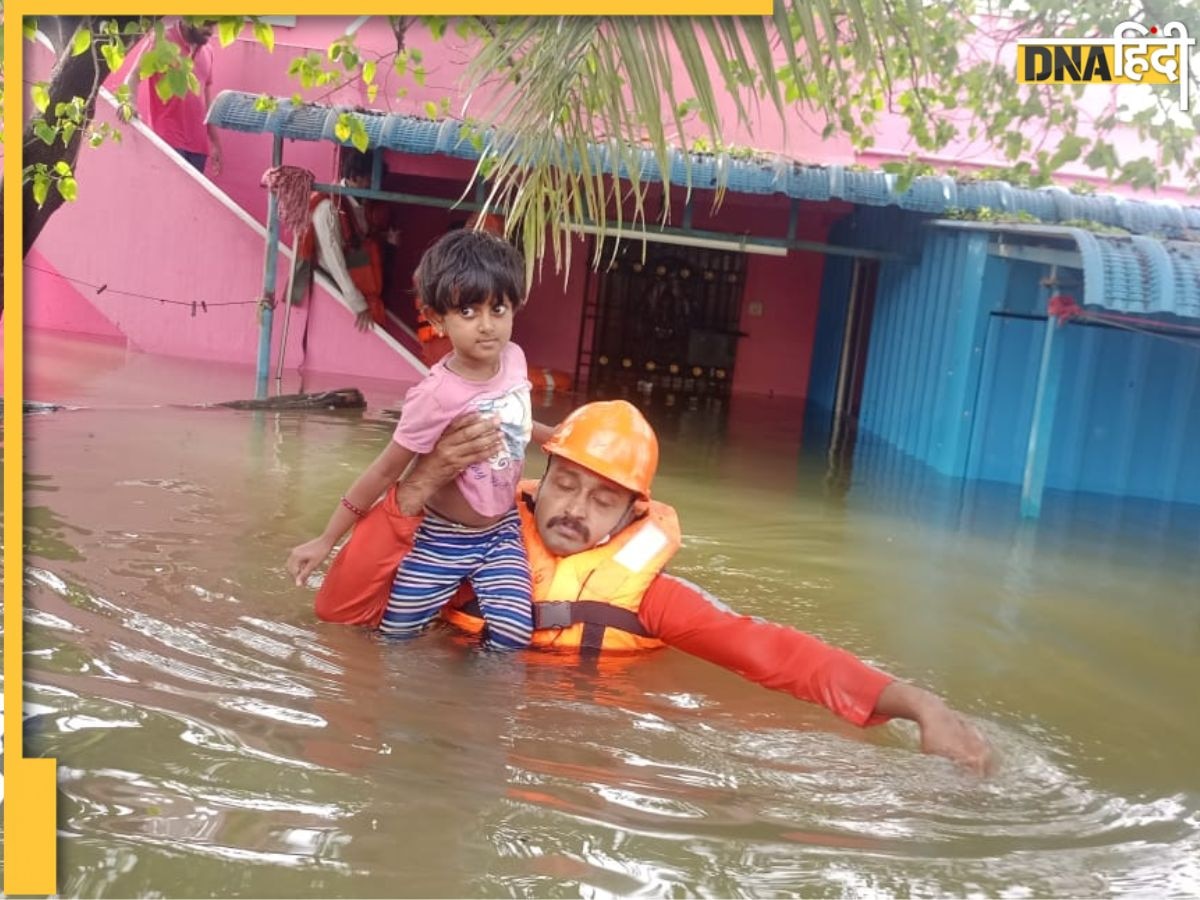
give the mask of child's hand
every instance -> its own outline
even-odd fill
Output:
[[[323,537],[319,537],[292,548],[286,564],[287,571],[294,577],[296,586],[303,587],[308,578],[326,558],[332,548],[332,542]]]

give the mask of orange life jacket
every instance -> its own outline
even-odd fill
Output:
[[[383,268],[381,252],[377,241],[361,229],[353,213],[343,201],[342,197],[313,192],[309,201],[309,225],[305,228],[297,248],[299,260],[303,267],[298,267],[296,281],[301,297],[311,286],[312,269],[317,259],[315,230],[311,220],[316,208],[325,200],[331,200],[338,215],[341,228],[343,257],[352,282],[364,296],[373,320],[381,325],[386,324],[387,318],[382,297],[383,281]],[[297,302],[297,288],[293,287],[292,302]],[[371,212],[364,209],[364,215],[371,221]]]
[[[535,623],[532,646],[540,648],[585,649],[609,651],[640,651],[662,647],[662,642],[647,633],[636,616],[645,591],[679,548],[681,539],[677,515],[672,507],[651,500],[646,513],[603,545],[566,557],[555,557],[547,550],[538,533],[532,509],[532,496],[537,482],[527,481],[520,485],[518,507],[532,576]],[[449,622],[468,631],[478,632],[485,626],[475,603],[462,603],[457,599],[442,613]]]

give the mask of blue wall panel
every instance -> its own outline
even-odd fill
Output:
[[[1048,488],[1141,497],[1172,502],[1200,503],[1200,471],[1187,449],[1200,446],[1200,346],[1177,343],[1163,338],[1092,326],[1069,325],[1060,333],[1064,346],[1063,378],[1056,407],[1046,482]],[[1020,484],[1045,323],[1038,320],[994,318],[990,326],[976,428],[967,475],[983,479]]]
[[[926,237],[923,251],[915,262],[889,263],[882,268],[864,390],[861,426],[945,474],[961,474],[964,470],[986,326],[986,313],[1002,296],[995,283],[1002,280],[1007,262],[987,259],[985,234],[931,231]]]
[[[987,480],[1020,483],[1032,417],[1044,326],[1043,322],[1027,319],[992,317],[988,327],[986,351],[967,476]]]
[[[1038,283],[1047,267],[987,256],[987,233],[926,230],[921,251],[912,261],[883,263],[876,300],[859,427],[941,473],[1019,484],[1022,480],[1046,320],[1000,315],[1004,312],[1042,314],[1048,291]],[[1194,448],[1200,447],[1200,343],[1073,323],[1061,330],[1063,361],[1046,476],[1048,488],[1132,496],[1200,504],[1200,465],[1195,464]],[[831,271],[842,292],[817,330],[820,343],[831,342],[814,352],[813,386],[816,402],[832,405],[849,265]],[[849,237],[866,245],[880,247],[881,220],[859,221]],[[902,236],[909,243],[920,227],[914,223]]]
[[[844,337],[853,263],[851,258],[843,256],[828,256],[825,262],[813,348],[807,397],[814,411],[832,412],[836,394],[837,377]],[[836,244],[846,242],[845,230],[835,226],[830,233],[830,241]]]

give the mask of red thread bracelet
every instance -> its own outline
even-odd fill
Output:
[[[341,498],[341,504],[354,515],[359,518],[363,518],[367,515],[367,511],[353,504],[344,494]]]

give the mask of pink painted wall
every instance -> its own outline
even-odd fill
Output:
[[[904,117],[884,112],[880,117],[874,145],[867,151],[858,151],[843,137],[820,138],[825,121],[798,106],[791,106],[781,121],[767,102],[757,104],[761,112],[752,128],[737,124],[733,100],[721,98],[721,113],[728,142],[814,164],[876,164],[913,155],[937,165],[967,167],[1005,164],[999,154],[981,142],[968,138],[965,118],[961,123],[961,138],[937,154],[924,153],[909,138]],[[380,90],[374,103],[368,103],[364,86],[348,88],[330,96],[323,90],[302,91],[306,98],[423,116],[425,103],[450,98],[452,115],[461,114],[461,74],[473,51],[450,31],[442,41],[435,41],[420,25],[413,25],[406,37],[406,46],[423,51],[428,77],[422,87],[408,77],[401,78],[389,69],[378,75]],[[276,28],[276,52],[271,56],[250,38],[242,38],[226,48],[218,49],[214,89],[232,88],[288,96],[298,89],[297,83],[285,75],[288,60],[313,48],[321,52],[352,20],[332,17],[299,17],[296,28]],[[396,47],[394,38],[381,17],[374,17],[357,33],[360,47],[385,54]],[[1012,65],[1016,45],[1010,40],[1001,45],[982,37],[974,47],[964,48],[964,65],[974,58],[998,56]],[[1120,89],[1097,87],[1085,90],[1081,104],[1096,115],[1113,105]],[[269,159],[269,140],[239,135],[230,146],[239,152],[260,149],[255,159]],[[1157,196],[1187,202],[1187,184],[1175,173]],[[1105,184],[1078,161],[1065,167],[1059,180],[1067,184],[1081,178]],[[1127,151],[1152,152],[1154,148],[1137,141],[1131,128],[1117,135],[1118,144]],[[231,184],[226,189],[241,201],[242,187],[252,196],[257,188],[256,180],[251,184]],[[1153,198],[1154,193],[1104,185],[1117,193]],[[481,91],[472,101],[474,109],[486,109],[487,93]],[[689,139],[706,133],[695,121],[686,127]],[[1015,23],[997,20],[997,28],[1010,29]],[[327,149],[313,156],[314,160],[329,159]],[[403,99],[395,97],[397,87],[409,91]],[[311,152],[296,145],[299,160]],[[1045,146],[1055,146],[1055,136],[1049,135]],[[233,172],[228,179],[241,182]]]
[[[125,333],[110,320],[81,291],[87,291],[92,297],[96,297],[94,289],[77,286],[65,278],[53,263],[35,246],[25,259],[24,280],[24,320],[26,327],[41,330],[71,332],[126,341]]]
[[[298,92],[307,100],[325,103],[367,106],[384,111],[425,116],[425,103],[449,100],[452,115],[461,114],[461,76],[473,50],[450,31],[442,41],[436,41],[417,23],[406,34],[406,46],[423,51],[428,74],[424,86],[383,66],[376,79],[380,87],[375,102],[369,102],[363,85],[350,86],[331,93],[327,88],[303,90],[286,72],[289,61],[311,50],[321,52],[344,31],[351,18],[300,16],[295,28],[275,27],[276,49],[271,55],[247,34],[225,48],[215,45],[214,92],[233,89],[286,97]],[[967,137],[967,121],[961,121],[961,138],[935,155],[920,150],[909,137],[904,117],[883,112],[872,148],[857,152],[845,137],[820,138],[825,121],[794,105],[781,121],[768,103],[758,104],[761,112],[752,128],[736,124],[734,101],[723,97],[721,107],[729,143],[814,164],[863,164],[872,166],[913,156],[940,166],[955,166],[963,170],[1006,163],[995,150]],[[270,163],[271,141],[268,136],[225,132],[223,137],[229,164],[213,181],[261,221],[265,221],[266,197],[258,179]],[[1125,195],[1193,202],[1186,193],[1188,186],[1175,174],[1157,194],[1109,184],[1078,162],[1065,167],[1059,179],[1064,184],[1087,179],[1105,190]],[[285,162],[310,168],[321,179],[333,176],[333,145],[292,142],[285,147]],[[455,179],[469,177],[472,164],[444,158],[408,157],[392,160],[392,170],[444,174],[452,168]],[[382,17],[373,17],[358,31],[358,46],[381,55],[394,50],[395,40]],[[1118,89],[1095,87],[1084,92],[1082,104],[1097,115],[1113,103]],[[1010,42],[1000,46],[982,40],[978,47],[964,49],[964,60],[996,54],[1007,61],[1014,56],[1016,47]],[[1153,147],[1137,141],[1131,129],[1117,136],[1123,152],[1153,152]],[[482,90],[472,101],[472,109],[486,109],[488,94]],[[689,139],[705,134],[698,122],[687,126]],[[123,70],[108,83],[114,87],[124,76]],[[408,92],[402,99],[395,95],[400,88]],[[1054,136],[1049,136],[1046,146],[1054,146]]]
[[[84,153],[80,162],[81,200],[58,213],[38,243],[39,258],[62,274],[131,291],[183,299],[252,299],[258,294],[262,268],[262,238],[201,187],[174,159],[129,127],[124,145]],[[258,337],[251,306],[214,307],[205,315],[114,294],[71,291],[47,277],[30,283],[31,326],[108,334],[117,331],[138,348],[213,359],[253,361]],[[819,255],[792,252],[787,258],[750,257],[742,329],[751,335],[741,342],[733,387],[736,393],[804,396],[822,267]],[[401,379],[415,378],[415,371],[381,340],[353,332],[346,309],[318,289],[311,309],[294,310],[288,353],[289,365],[300,360],[299,338],[307,322],[310,340],[303,364],[311,369]],[[534,365],[574,372],[586,266],[583,242],[578,242],[567,284],[548,262],[514,331]],[[244,37],[225,48],[216,47],[214,92],[230,88],[288,97],[299,87],[285,72],[289,61],[313,48],[322,51],[351,20],[329,17],[301,18],[296,28],[277,28],[275,54]],[[734,129],[729,141],[815,163],[879,163],[911,152],[901,119],[885,117],[874,150],[858,155],[844,140],[818,140],[821,125],[791,110],[786,128],[765,111],[754,134]],[[422,115],[425,102],[459,97],[458,79],[472,50],[452,35],[438,43],[416,26],[408,34],[408,46],[424,50],[429,76],[424,87],[385,70],[375,108]],[[271,161],[271,137],[224,131],[226,166],[212,181],[257,221],[265,221],[266,195],[258,180]],[[782,235],[787,223],[785,199],[730,195],[720,213],[708,216],[706,195],[700,193],[693,227],[735,233]],[[392,304],[407,319],[407,284],[420,253],[459,213],[403,205],[394,212],[404,233],[393,275],[399,287]],[[444,187],[444,196],[456,196],[472,173],[472,163],[443,157],[388,154],[397,190],[417,181]],[[334,147],[327,143],[288,142],[283,160],[311,169],[320,179],[333,180]],[[799,236],[820,241],[844,205],[830,204],[807,207]],[[394,38],[378,16],[359,33],[360,46],[382,53],[394,48]],[[302,92],[310,101],[366,103],[361,85],[332,94],[316,89]],[[966,142],[948,151],[963,165],[998,162]],[[762,316],[748,314],[752,302],[762,303]],[[401,100],[393,92],[402,85],[410,94]],[[111,120],[111,111],[102,105],[101,118]],[[37,64],[49,68],[44,52]]]
[[[138,351],[246,364],[256,361],[259,330],[255,301],[261,293],[265,239],[180,159],[136,127],[126,126],[122,143],[82,153],[77,168],[81,187],[79,200],[60,209],[42,232],[28,261],[25,306],[29,326],[103,336],[121,335]],[[327,371],[415,381],[420,374],[379,335],[356,332],[350,312],[317,285],[309,304],[292,310],[287,352],[288,367],[305,365]],[[278,307],[273,337],[272,368],[277,358],[283,311]],[[116,124],[113,109],[101,101],[96,120]],[[280,253],[280,294],[286,281],[288,257]],[[204,302],[209,309],[192,314],[191,301]],[[308,322],[307,357],[300,345]],[[30,66],[48,62],[30,54]]]
[[[574,377],[587,267],[590,263],[586,242],[577,238],[572,243],[570,275],[564,286],[563,273],[555,273],[552,260],[545,260],[531,289],[527,307],[518,315],[514,327],[514,338],[524,347],[530,366],[553,369]]]

